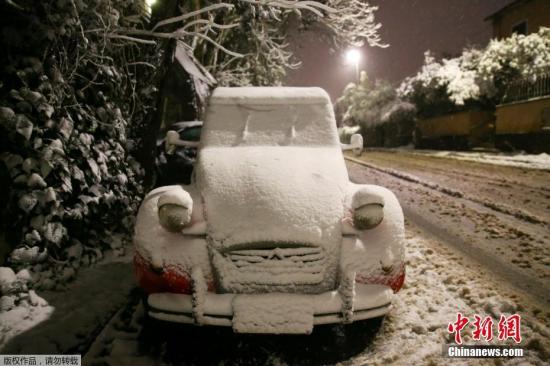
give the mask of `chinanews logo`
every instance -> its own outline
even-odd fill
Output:
[[[507,316],[502,314],[498,320],[498,322],[490,316],[482,317],[476,314],[472,321],[461,313],[459,311],[456,316],[456,320],[448,324],[447,330],[449,334],[454,334],[454,344],[445,345],[443,351],[445,356],[468,358],[472,357],[483,358],[512,357],[521,357],[524,355],[523,348],[506,345],[463,345],[462,331],[472,330],[471,334],[474,341],[483,341],[488,342],[513,340],[516,344],[520,344],[522,339],[521,334],[521,317],[518,313]]]

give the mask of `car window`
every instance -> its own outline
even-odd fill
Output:
[[[181,139],[187,141],[200,141],[201,132],[202,128],[201,126],[196,126],[189,128],[185,129],[179,134]]]

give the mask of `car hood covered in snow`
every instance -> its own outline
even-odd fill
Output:
[[[291,289],[309,292],[334,288],[342,237],[341,228],[346,190],[348,186],[347,173],[341,152],[336,148],[322,148],[261,146],[263,147],[227,147],[202,149],[196,174],[203,199],[213,263],[223,289],[238,292],[254,292],[266,286],[283,291]]]
[[[347,174],[341,152],[333,148],[266,147],[234,147],[230,148],[202,149],[198,169],[198,181],[204,201],[210,236],[215,246],[221,249],[233,248],[248,243],[270,242],[322,244],[341,240],[341,220],[343,215],[345,195],[348,183]]]

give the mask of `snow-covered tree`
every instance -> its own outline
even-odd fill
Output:
[[[351,83],[346,86],[341,97],[336,101],[336,110],[341,111],[344,128],[341,128],[341,138],[348,138],[346,133],[352,130],[359,131],[364,137],[366,146],[397,146],[407,144],[410,140],[411,133],[415,118],[416,110],[414,105],[404,101],[399,98],[395,89],[389,82],[378,80],[373,82],[368,79],[367,74],[363,71],[357,84]]]
[[[448,112],[462,108],[469,104],[493,105],[501,101],[507,85],[519,79],[536,79],[539,75],[550,72],[550,28],[541,28],[538,33],[534,33],[526,36],[515,34],[508,38],[500,40],[492,40],[487,47],[481,50],[473,49],[466,49],[459,57],[437,61],[430,52],[426,52],[424,63],[419,72],[414,76],[405,79],[398,89],[398,93],[401,97],[409,100],[415,104],[422,115],[430,115]]]
[[[481,89],[481,93],[489,97],[498,99],[503,95],[506,85],[519,79],[529,80],[533,81],[542,74],[550,73],[550,28],[541,27],[539,31],[528,35],[514,34],[510,37],[500,40],[492,40],[482,53],[477,63],[477,78]]]
[[[300,29],[313,27],[337,49],[352,45],[359,46],[365,43],[374,46],[383,46],[378,31],[381,25],[375,22],[374,13],[377,8],[364,1],[353,0],[301,1],[273,0],[236,0],[231,2],[209,1],[187,2],[180,8],[181,14],[158,22],[151,32],[133,29],[117,29],[115,36],[131,37],[138,42],[150,41],[159,38],[175,38],[181,40],[204,66],[211,72],[221,85],[276,85],[282,82],[287,70],[299,67],[299,61],[294,59],[292,53],[288,47],[287,37],[290,32]]]
[[[394,88],[387,82],[380,80],[374,82],[370,81],[366,73],[363,70],[360,75],[360,79],[358,83],[351,83],[346,86],[341,97],[337,101],[337,105],[344,111],[343,122],[348,125],[354,125],[358,124],[364,127],[381,123],[385,108],[396,99],[396,93]]]
[[[444,113],[463,106],[467,100],[476,100],[480,98],[480,88],[477,82],[477,67],[481,52],[475,49],[467,49],[459,57],[451,59],[444,59],[439,63],[430,52],[426,52],[424,63],[421,69],[415,76],[406,78],[398,88],[398,95],[402,98],[409,100],[414,103],[422,114],[426,115]]]

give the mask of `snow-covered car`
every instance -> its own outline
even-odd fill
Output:
[[[160,320],[201,325],[232,326],[237,333],[310,333],[314,325],[351,322],[384,315],[390,310],[393,295],[403,284],[405,273],[403,253],[404,227],[402,210],[394,194],[381,186],[350,183],[338,136],[332,107],[328,95],[321,88],[293,88],[245,87],[215,89],[208,103],[192,184],[156,188],[145,197],[138,214],[135,230],[135,266],[138,282],[147,294],[147,309],[149,316]]]
[[[202,127],[202,121],[182,121],[174,123],[170,126],[171,135],[163,136],[157,140],[156,144],[157,148],[155,161],[156,179],[157,185],[182,184],[189,184],[190,182],[194,164],[196,157],[197,145],[199,140]],[[174,136],[185,143],[180,147],[170,145],[170,137]]]

